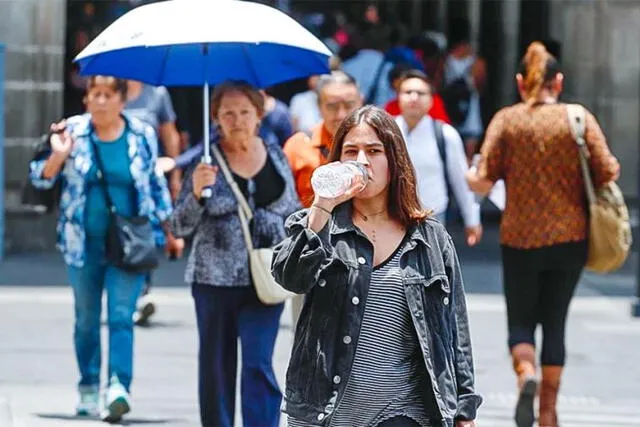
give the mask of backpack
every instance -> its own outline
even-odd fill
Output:
[[[440,94],[444,103],[446,111],[454,127],[458,127],[463,125],[468,115],[473,92],[468,74],[473,63],[465,69],[463,73],[448,83],[441,89]]]
[[[21,199],[21,203],[24,205],[44,207],[46,213],[52,212],[57,206],[60,199],[62,186],[62,180],[59,178],[51,189],[42,189],[36,188],[28,178],[22,190]],[[41,141],[36,147],[31,161],[36,161],[45,159],[51,154],[50,137],[50,133],[42,137]]]
[[[447,155],[445,145],[445,141],[443,129],[443,122],[434,118],[434,129],[435,137],[439,154],[443,165],[444,178],[447,190],[450,194],[450,186],[447,167]]]
[[[446,215],[449,222],[452,212],[452,205],[454,202],[454,195],[452,191],[448,173],[446,143],[443,130],[444,122],[433,118],[435,137],[439,154],[442,162],[445,185],[449,202],[446,209]]]
[[[621,191],[617,184],[610,182],[601,188],[595,189],[593,183],[588,159],[590,154],[584,138],[585,128],[585,111],[583,107],[578,105],[567,105],[567,109],[571,130],[579,149],[580,163],[587,197],[589,218],[588,243],[588,254],[585,268],[591,271],[599,273],[606,273],[618,269],[625,261],[631,248],[632,236],[628,210]]]

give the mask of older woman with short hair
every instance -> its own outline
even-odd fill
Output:
[[[273,371],[272,358],[283,304],[265,305],[259,301],[250,276],[248,253],[242,232],[237,202],[229,182],[218,171],[219,166],[214,158],[213,164],[200,163],[192,167],[185,178],[172,220],[172,227],[177,237],[193,236],[193,245],[184,279],[191,285],[195,305],[199,335],[199,394],[201,422],[203,426],[233,427],[234,419],[237,352],[238,336],[242,346],[242,410],[244,425],[278,427],[280,405],[282,396]],[[284,237],[284,219],[300,206],[288,163],[278,144],[265,141],[257,136],[264,110],[264,99],[258,90],[243,82],[231,81],[219,85],[213,93],[211,105],[212,117],[218,125],[219,141],[215,143],[225,159],[236,183],[254,212],[251,228],[254,247],[272,247]],[[205,186],[211,188],[212,196],[208,199],[200,197]]]
[[[101,371],[100,322],[103,291],[107,294],[109,341],[108,386],[101,416],[105,422],[118,422],[130,409],[129,394],[133,368],[133,312],[144,282],[144,273],[127,271],[109,259],[106,249],[106,239],[109,234],[110,206],[122,217],[141,216],[159,224],[167,220],[171,212],[171,204],[165,177],[156,173],[155,132],[150,126],[123,113],[127,90],[126,81],[111,77],[95,76],[88,80],[85,102],[88,114],[71,117],[60,123],[52,125],[51,152],[47,158],[32,161],[30,165],[30,178],[36,188],[51,189],[59,178],[63,181],[58,226],[58,245],[68,266],[69,280],[73,289],[75,308],[75,328],[74,337],[77,360],[81,376],[79,383],[80,401],[77,407],[77,415],[98,415],[99,406],[100,375]]]

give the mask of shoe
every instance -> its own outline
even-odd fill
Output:
[[[145,296],[140,299],[140,304],[138,308],[134,313],[133,318],[134,324],[138,326],[148,326],[150,317],[155,313],[155,305]]]
[[[76,415],[83,417],[96,417],[100,414],[99,407],[99,387],[81,387],[79,393],[79,401],[76,407]]]
[[[542,380],[540,389],[539,404],[539,410],[538,423],[539,427],[558,427],[558,418],[556,406],[557,404],[557,400],[563,368],[560,366],[542,366]]]
[[[532,344],[522,343],[515,346],[511,349],[514,370],[517,376],[519,394],[515,409],[515,413],[514,417],[517,427],[532,427],[535,421],[534,406],[536,396],[538,388],[538,380],[536,376],[535,357],[535,348]]]
[[[534,410],[534,404],[538,386],[538,382],[536,378],[526,378],[520,390],[516,406],[515,419],[517,427],[532,427],[535,419]]]
[[[123,415],[129,412],[131,408],[130,406],[129,395],[123,385],[118,381],[117,376],[113,375],[109,387],[106,392],[105,397],[105,404],[101,416],[102,421],[110,423],[116,423],[121,421]]]

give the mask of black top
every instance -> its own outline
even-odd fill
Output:
[[[253,193],[253,199],[256,207],[264,207],[274,202],[283,194],[285,187],[285,182],[278,172],[268,154],[267,159],[264,165],[253,178],[246,179],[234,173],[232,173],[235,180],[240,190],[246,199],[249,200],[250,192]]]

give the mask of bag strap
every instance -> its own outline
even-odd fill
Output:
[[[242,208],[239,205],[238,212],[240,219],[241,226],[246,246],[249,252],[253,250],[253,244],[250,230],[249,225],[249,221],[246,216]]]
[[[98,147],[92,132],[89,138],[90,142],[94,156],[97,173],[97,177],[101,187],[104,193],[107,204],[110,212],[114,214],[116,213],[115,207],[109,193],[105,179],[104,174],[104,170],[103,163],[99,151]]]
[[[244,211],[245,217],[249,221],[253,218],[253,214],[252,210],[233,177],[228,165],[216,144],[211,144],[211,149],[226,180],[232,190],[240,208]]]
[[[253,244],[250,230],[249,223],[253,217],[253,213],[246,199],[240,190],[222,154],[215,143],[211,145],[212,152],[217,161],[219,166],[223,173],[235,196],[238,203],[238,213],[245,242],[248,251],[253,250]]]
[[[567,104],[566,107],[569,119],[570,126],[572,134],[578,146],[580,163],[588,202],[590,205],[595,203],[596,199],[594,186],[590,171],[589,160],[590,154],[584,138],[585,132],[585,126],[586,117],[584,108],[582,106],[574,104]]]
[[[447,187],[447,192],[451,188],[449,180],[447,162],[447,155],[442,121],[434,119],[434,132],[438,150],[443,166],[444,177],[445,183]]]

